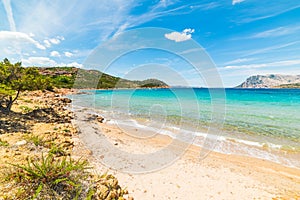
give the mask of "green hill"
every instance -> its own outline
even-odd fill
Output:
[[[60,88],[75,88],[79,89],[90,88],[104,89],[115,88],[142,88],[147,87],[151,88],[156,87],[168,87],[168,85],[162,81],[155,79],[149,79],[142,81],[135,81],[124,79],[117,77],[95,70],[89,70],[81,69],[73,67],[48,67],[44,68],[40,67],[38,69],[40,73],[45,76],[50,77],[54,86]]]

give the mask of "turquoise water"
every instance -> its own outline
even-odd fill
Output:
[[[228,144],[223,142],[219,150],[228,153],[244,152],[253,155],[249,146],[255,147],[268,153],[278,153],[277,150],[288,152],[298,152],[300,148],[300,90],[294,89],[229,89],[179,88],[172,88],[170,89],[153,89],[121,90],[88,90],[86,94],[74,95],[73,100],[75,106],[88,107],[104,112],[107,116],[117,120],[134,120],[138,123],[148,126],[154,126],[159,129],[163,129],[167,127],[175,127],[178,129],[192,133],[196,133],[200,137],[202,133],[208,133],[231,142],[230,149]],[[244,145],[245,148],[231,149],[237,142],[240,146]],[[201,139],[199,139],[199,143],[201,147]],[[296,158],[295,153],[292,157]],[[297,165],[293,161],[293,165]]]

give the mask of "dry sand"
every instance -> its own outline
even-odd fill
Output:
[[[161,200],[168,199],[271,199],[300,199],[300,170],[283,166],[267,161],[243,156],[229,155],[211,152],[205,158],[199,159],[200,148],[195,146],[190,146],[186,152],[175,161],[166,166],[152,172],[148,172],[155,160],[162,161],[164,157],[155,157],[157,151],[167,148],[177,156],[180,151],[177,151],[181,143],[174,141],[169,136],[158,135],[144,139],[132,137],[117,127],[106,122],[102,123],[98,123],[94,120],[84,121],[88,116],[82,112],[77,112],[77,116],[80,115],[76,123],[81,132],[79,137],[81,141],[87,148],[91,150],[93,155],[90,161],[94,164],[95,170],[102,174],[104,170],[112,173],[118,178],[121,185],[127,187],[130,194],[136,199],[157,199]],[[147,160],[135,160],[129,155],[136,155],[138,154]],[[103,145],[105,141],[108,145],[99,146],[99,143]],[[170,143],[175,145],[168,146]]]

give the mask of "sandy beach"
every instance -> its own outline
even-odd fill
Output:
[[[112,123],[113,119],[103,119],[100,115],[90,114],[88,109],[75,110],[73,114],[64,108],[65,103],[58,103],[67,100],[59,97],[69,93],[63,90],[59,94],[49,94],[33,93],[24,96],[16,105],[15,110],[21,112],[17,109],[26,106],[30,108],[35,105],[46,106],[43,104],[50,104],[59,115],[50,114],[38,115],[30,120],[24,117],[32,115],[13,114],[10,119],[19,119],[20,127],[11,127],[14,123],[19,124],[12,120],[9,124],[5,116],[1,117],[7,123],[3,128],[2,141],[8,141],[8,145],[0,148],[2,157],[0,165],[4,167],[7,166],[7,162],[22,163],[29,157],[34,157],[49,151],[47,146],[36,146],[28,139],[28,135],[35,135],[45,139],[49,137],[53,142],[64,147],[64,150],[74,158],[87,158],[92,167],[91,172],[100,176],[105,173],[112,174],[117,178],[120,186],[129,191],[128,199],[161,199],[274,199],[300,199],[300,169],[286,167],[269,161],[242,156],[232,155],[210,152],[204,157],[200,157],[201,148],[196,146],[189,146],[182,142],[177,141],[166,135],[155,134],[144,138],[134,136],[146,134],[139,127],[135,127],[131,130],[134,135],[127,131],[122,130],[116,125]],[[9,185],[1,184],[2,191],[0,199],[4,199],[11,191]],[[66,129],[71,130],[66,133]],[[33,133],[24,133],[29,131]]]
[[[211,152],[204,158],[199,159],[201,148],[194,146],[190,146],[180,158],[169,165],[147,173],[147,166],[141,166],[145,168],[144,172],[139,168],[141,163],[136,163],[137,174],[132,169],[135,164],[131,157],[125,155],[140,154],[151,155],[151,153],[158,151],[175,141],[169,137],[161,135],[156,135],[150,138],[142,139],[133,137],[113,124],[109,123],[109,119],[103,121],[105,123],[99,123],[93,115],[87,114],[83,111],[80,111],[75,114],[80,115],[81,119],[90,118],[89,125],[85,127],[85,122],[79,119],[76,123],[80,131],[78,143],[84,144],[91,152],[90,160],[95,167],[96,172],[108,171],[116,176],[120,181],[120,183],[128,188],[130,194],[136,199],[300,199],[300,169],[286,167],[269,161],[241,156],[220,154],[220,153]],[[97,142],[102,140],[110,144],[107,146],[117,150],[112,150],[97,146]],[[170,148],[176,155],[176,144]],[[114,158],[115,162],[109,162],[110,158]],[[162,158],[149,158],[149,160],[161,159]],[[126,168],[130,172],[126,174]],[[139,131],[138,128],[134,131]],[[148,163],[141,160],[141,162]]]

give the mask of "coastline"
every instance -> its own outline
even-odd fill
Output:
[[[211,152],[204,158],[199,161],[199,152],[201,152],[201,148],[193,145],[189,147],[183,156],[169,165],[156,171],[148,173],[128,173],[113,169],[107,163],[105,156],[109,155],[117,160],[121,160],[125,163],[122,167],[130,166],[132,161],[129,157],[128,160],[118,153],[113,151],[106,155],[103,151],[97,151],[97,146],[94,141],[98,138],[104,138],[115,147],[122,151],[132,154],[140,153],[145,154],[156,152],[173,141],[171,137],[164,135],[156,135],[147,139],[143,139],[135,138],[125,133],[116,126],[109,123],[110,118],[101,123],[96,121],[96,116],[89,114],[92,120],[94,133],[86,132],[79,134],[80,139],[91,152],[93,156],[91,161],[96,168],[96,172],[106,170],[110,171],[123,182],[127,185],[129,192],[138,199],[191,199],[195,198],[206,199],[239,199],[243,197],[242,199],[298,199],[300,191],[300,170],[265,160],[243,156],[224,154],[215,152]],[[78,125],[82,128],[82,124],[79,123]],[[174,146],[174,150],[176,153],[176,146]],[[136,127],[137,132],[140,128]]]
[[[255,110],[260,110],[259,106],[253,107],[247,105],[252,103],[246,102],[245,106],[241,103],[242,111],[249,114],[241,115],[239,104],[233,107],[231,102],[227,104],[233,109],[228,111],[228,123],[223,124],[222,130],[213,132],[208,137],[206,134],[208,130],[206,124],[206,119],[202,120],[200,125],[193,126],[193,123],[197,124],[197,121],[189,121],[188,117],[184,116],[184,123],[181,123],[176,112],[176,108],[171,108],[162,98],[155,101],[162,101],[164,106],[166,106],[171,114],[169,120],[170,122],[160,130],[160,134],[168,135],[176,139],[176,133],[179,127],[182,136],[191,134],[194,135],[194,144],[200,146],[225,154],[231,154],[244,155],[261,159],[265,159],[291,167],[300,168],[300,163],[297,157],[300,156],[299,144],[297,138],[296,128],[292,129],[282,120],[286,116],[285,120],[292,120],[290,125],[298,128],[297,117],[291,118],[286,113],[294,114],[296,117],[296,113],[290,111],[293,106],[289,106],[287,112],[282,111],[282,115],[273,109],[276,100],[270,103],[266,102],[261,103],[264,105],[271,105],[270,109],[265,112]],[[99,113],[105,117],[109,118],[113,118],[111,121],[134,126],[144,126],[146,130],[154,128],[150,127],[148,129],[146,124],[150,122],[147,119],[147,112],[143,113],[143,111],[149,109],[149,102],[146,103],[147,108],[144,108],[139,98],[140,95],[144,97],[148,94],[148,90],[144,90],[144,93],[138,91],[136,96],[138,100],[132,100],[133,109],[130,111],[133,116],[134,120],[127,120],[126,108],[122,105],[115,104],[116,109],[111,110],[110,105],[111,91],[97,93],[97,103],[87,95],[69,97],[74,99],[75,107],[81,108],[81,106],[89,108],[91,107],[99,108],[103,107],[103,110],[95,110],[90,113]],[[124,98],[128,98],[127,92],[119,94],[121,100],[124,94]],[[149,96],[155,97],[157,91],[151,91]],[[203,113],[210,111],[204,105],[203,108]],[[193,112],[191,105],[186,113]],[[160,116],[151,121],[161,123],[157,120]],[[214,143],[218,143],[217,148],[214,147]],[[261,121],[262,118],[267,121]],[[288,137],[282,137],[281,134]],[[229,101],[234,102],[231,98]],[[246,101],[244,98],[241,102]],[[81,102],[82,98],[85,101]],[[234,117],[239,115],[239,118]],[[246,120],[251,119],[251,122]],[[141,114],[139,118],[139,111]]]
[[[61,89],[55,93],[42,94],[38,92],[31,93],[19,100],[15,107],[19,109],[20,107],[31,106],[26,103],[31,98],[33,105],[38,105],[34,102],[44,102],[47,106],[51,105],[57,111],[66,114],[67,121],[64,117],[52,118],[54,123],[48,121],[42,122],[30,122],[34,127],[31,132],[40,136],[48,136],[48,132],[57,136],[54,140],[57,144],[65,145],[69,149],[68,153],[74,158],[82,158],[87,159],[92,167],[91,172],[96,175],[100,175],[106,172],[115,176],[119,181],[121,186],[126,188],[131,196],[137,199],[230,199],[299,199],[300,187],[300,170],[280,165],[269,161],[243,156],[231,155],[214,152],[210,152],[205,158],[199,160],[199,152],[201,152],[201,148],[193,145],[188,148],[183,155],[166,166],[148,173],[126,173],[119,170],[115,170],[104,162],[105,157],[101,156],[104,153],[97,151],[97,147],[93,146],[97,142],[96,137],[106,138],[104,139],[120,150],[132,154],[147,154],[155,152],[174,142],[174,139],[166,135],[156,134],[152,137],[144,139],[135,138],[125,133],[114,125],[110,123],[110,119],[97,119],[98,116],[81,111],[83,115],[83,119],[94,124],[93,131],[88,133],[87,135],[80,132],[80,127],[76,126],[73,117],[79,114],[69,109],[67,111],[62,104],[52,99],[59,99],[69,101],[62,96],[73,94],[78,94],[78,90]],[[41,147],[33,147],[30,141],[24,145],[16,146],[16,144],[24,139],[22,133],[15,133],[11,134],[2,134],[1,139],[9,141],[9,148],[1,147],[1,153],[5,159],[1,161],[1,166],[12,159],[15,164],[25,160],[26,156],[37,156],[46,150]],[[124,166],[130,165],[130,160],[127,160],[115,151],[110,154],[117,161],[122,160]],[[169,149],[173,152],[178,152],[178,146],[174,145]],[[2,193],[7,194],[12,192],[2,186]],[[49,119],[44,116],[40,116],[41,120]],[[140,127],[135,127],[136,131],[139,131]],[[67,127],[71,132],[64,131]],[[56,119],[62,121],[57,124]],[[26,150],[29,144],[30,149]],[[88,135],[91,133],[97,135]]]

